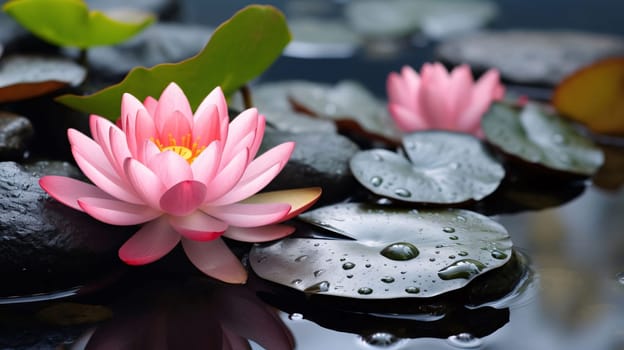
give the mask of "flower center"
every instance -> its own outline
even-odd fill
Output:
[[[178,154],[185,159],[188,163],[192,163],[192,162],[205,148],[205,146],[199,146],[197,140],[193,140],[192,136],[190,133],[181,137],[179,141],[170,134],[167,137],[166,141],[162,142],[160,139],[156,139],[152,138],[152,140],[162,152],[170,150]]]

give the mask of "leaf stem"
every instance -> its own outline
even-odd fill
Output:
[[[243,101],[245,109],[248,109],[253,107],[253,101],[251,91],[248,85],[244,84],[239,90],[243,99]]]

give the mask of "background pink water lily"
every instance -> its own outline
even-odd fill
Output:
[[[475,83],[469,65],[461,65],[456,67],[449,73],[443,65],[437,62],[424,64],[419,75],[414,69],[408,66],[404,66],[400,73],[392,72],[387,78],[388,109],[400,130],[407,132],[430,129],[438,129],[465,132],[480,135],[480,122],[482,117],[494,101],[500,100],[504,97],[505,87],[500,83],[499,72],[494,69],[489,70]]]
[[[192,263],[207,275],[231,283],[243,283],[246,279],[246,271],[222,240],[221,236],[243,241],[258,242],[277,239],[292,233],[293,228],[278,223],[293,217],[313,204],[320,195],[320,188],[294,189],[253,196],[274,179],[287,162],[294,148],[294,142],[283,143],[256,157],[264,134],[265,120],[254,108],[245,110],[230,123],[225,98],[220,88],[214,89],[202,102],[194,114],[184,93],[175,83],[170,83],[158,100],[148,97],[143,104],[129,93],[122,97],[120,127],[97,115],[90,116],[92,139],[74,129],[68,129],[68,136],[76,163],[93,184],[65,177],[47,176],[40,179],[40,186],[56,199],[101,221],[115,225],[129,225],[144,224],[119,250],[120,259],[131,265],[147,264],[163,257],[180,242]]]

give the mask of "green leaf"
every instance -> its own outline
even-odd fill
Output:
[[[83,49],[100,45],[113,45],[124,41],[135,35],[154,22],[154,16],[139,15],[137,21],[127,22],[114,19],[99,11],[90,11],[87,5],[81,0],[12,0],[3,5],[3,10],[11,16],[25,28],[40,38],[56,45],[78,47]]]
[[[601,150],[594,145],[592,141],[580,134],[571,123],[555,114],[549,113],[537,104],[529,104],[520,111],[500,104],[495,104],[482,119],[482,128],[488,141],[498,150],[513,160],[518,160],[541,169],[547,169],[558,173],[584,177],[593,175],[604,162],[604,156]]]
[[[317,209],[300,215],[300,219],[328,231],[346,236],[351,239],[288,238],[272,243],[254,246],[249,257],[252,268],[260,277],[304,292],[363,299],[418,298],[431,297],[464,287],[476,277],[504,265],[512,256],[512,242],[505,228],[496,222],[482,215],[465,210],[452,209],[436,210],[414,210],[357,203],[343,203]]]
[[[88,96],[65,95],[58,98],[58,101],[71,107],[86,112],[93,113],[113,119],[119,117],[120,103],[122,94],[127,92],[142,100],[148,96],[158,97],[164,88],[171,82],[176,82],[185,92],[193,108],[197,107],[203,98],[216,86],[220,86],[226,95],[231,94],[248,81],[257,76],[270,66],[290,40],[290,34],[283,14],[273,7],[269,6],[252,5],[243,9],[218,27],[205,47],[198,55],[176,64],[162,64],[149,68],[138,67],[132,70],[121,83],[110,87]]]
[[[361,184],[372,192],[381,196],[407,202],[446,204],[455,204],[473,200],[480,200],[495,191],[506,173],[501,165],[491,157],[480,140],[469,134],[433,130],[416,132],[405,136],[403,140],[403,150],[401,154],[382,149],[373,149],[360,152],[351,158],[350,165],[352,173]]]

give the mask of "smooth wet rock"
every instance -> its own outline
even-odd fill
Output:
[[[53,161],[41,161],[28,165],[20,165],[14,162],[0,162],[0,275],[4,281],[0,284],[0,299],[13,295],[26,295],[56,291],[84,284],[88,281],[96,280],[121,265],[117,257],[117,250],[135,229],[131,227],[118,227],[101,223],[83,213],[70,208],[51,198],[39,187],[38,180],[42,175],[47,174],[80,177],[79,171],[68,163]]]
[[[5,112],[0,112],[0,161],[11,160],[18,160],[23,158],[30,140],[33,134],[33,127],[28,118]]]
[[[118,45],[97,47],[90,50],[88,54],[89,65],[94,70],[94,74],[103,76],[109,79],[123,77],[133,68],[138,66],[149,67],[162,63],[176,63],[198,54],[208,41],[213,31],[213,28],[197,25],[185,25],[169,23],[158,23],[151,26],[134,38],[124,43]]]
[[[443,61],[453,64],[467,63],[477,70],[493,68],[499,69],[503,78],[510,81],[527,84],[541,84],[556,85],[566,76],[580,68],[602,58],[624,54],[624,40],[618,37],[608,35],[568,31],[536,31],[510,30],[508,31],[488,31],[462,36],[454,37],[443,42],[437,49],[437,53]]]
[[[267,130],[259,154],[278,144],[289,141],[296,141],[296,147],[288,163],[274,181],[269,184],[266,189],[271,190],[318,186],[324,189],[319,203],[330,203],[342,200],[354,192],[356,187],[356,183],[349,169],[349,160],[360,148],[347,138],[338,134],[318,132],[302,133],[292,133],[280,131]]]

